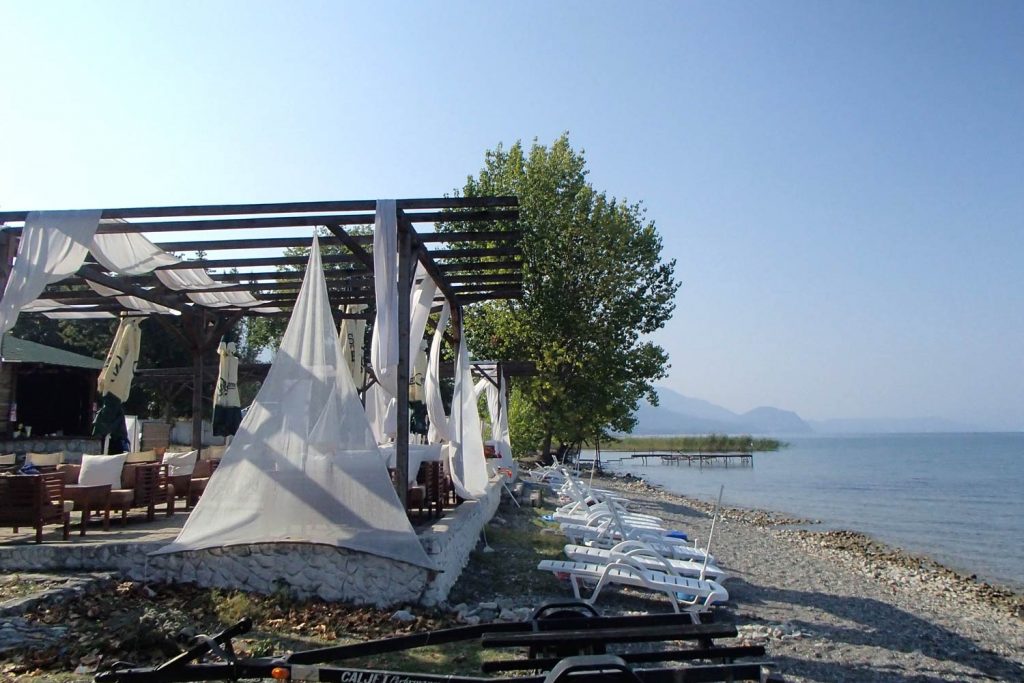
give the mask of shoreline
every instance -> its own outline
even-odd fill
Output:
[[[983,579],[946,565],[924,553],[916,553],[875,538],[864,532],[841,528],[815,529],[783,527],[805,527],[823,524],[820,520],[801,519],[765,509],[723,506],[718,517],[723,520],[734,520],[759,527],[771,527],[781,534],[790,534],[806,543],[817,543],[823,550],[842,551],[859,555],[875,564],[899,565],[907,569],[924,572],[929,580],[960,583],[962,588],[973,591],[976,596],[999,608],[1006,608],[1009,614],[1024,619],[1024,590],[992,580]],[[677,498],[693,508],[711,515],[716,505],[712,502],[676,493],[628,473],[625,477],[609,477],[615,479],[630,479],[641,482],[652,491]]]
[[[731,599],[717,610],[715,618],[737,623],[741,642],[766,645],[767,659],[775,662],[786,680],[802,681],[861,680],[1024,680],[1024,595],[965,575],[929,559],[887,545],[859,532],[784,528],[790,524],[807,522],[764,510],[724,507],[710,549],[732,577],[723,582]],[[663,517],[668,525],[685,530],[702,545],[707,541],[714,503],[678,495],[635,476],[595,475],[595,485],[616,490],[633,501],[638,511]]]
[[[938,572],[955,575],[967,582],[976,584],[987,592],[997,593],[1005,597],[1016,596],[1024,601],[1024,579],[1019,581],[993,576],[979,576],[966,570],[945,564],[925,550],[915,550],[904,548],[896,542],[880,539],[867,532],[850,528],[844,523],[797,517],[791,514],[758,507],[724,507],[731,515],[744,515],[743,519],[765,526],[780,527],[809,527],[820,526],[820,529],[795,528],[790,531],[833,535],[846,544],[861,546],[863,551],[873,555],[888,554],[900,561],[916,563],[927,566]],[[690,502],[697,508],[710,514],[715,502],[674,492],[660,484],[650,483],[642,476],[629,471],[599,470],[598,476],[621,479],[625,477],[642,482],[647,486]]]

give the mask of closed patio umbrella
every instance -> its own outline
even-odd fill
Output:
[[[136,365],[138,361],[141,341],[140,316],[122,318],[98,379],[98,388],[100,395],[100,406],[93,421],[93,436],[109,436],[107,452],[119,453],[124,451],[127,440],[127,431],[123,406],[129,395]]]
[[[240,400],[237,387],[238,365],[238,360],[234,353],[236,347],[234,342],[221,342],[218,347],[220,357],[218,377],[214,394],[213,423],[213,433],[217,436],[231,436],[235,434],[241,422],[241,411]]]

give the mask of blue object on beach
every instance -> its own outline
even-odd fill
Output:
[[[541,518],[542,520],[551,522],[555,521],[553,515],[551,514],[545,514],[547,515],[542,515]]]
[[[688,536],[685,532],[677,530],[671,530],[666,532],[665,536],[679,539],[684,540],[688,540]]]

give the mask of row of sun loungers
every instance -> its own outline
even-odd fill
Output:
[[[728,576],[717,564],[713,556],[690,541],[684,533],[667,528],[662,520],[655,516],[629,511],[630,501],[601,490],[591,488],[565,467],[546,469],[530,479],[547,485],[566,502],[544,519],[557,523],[570,542],[563,548],[568,560],[543,560],[537,568],[568,579],[576,597],[592,605],[608,585],[628,586],[662,594],[669,600],[675,612],[687,612],[695,623],[699,623],[699,614],[728,599],[728,592],[721,584]]]

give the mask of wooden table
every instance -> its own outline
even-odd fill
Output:
[[[65,498],[74,502],[74,509],[81,510],[81,526],[80,535],[84,536],[92,510],[104,511],[103,529],[109,532],[110,500],[111,485],[64,485]]]

